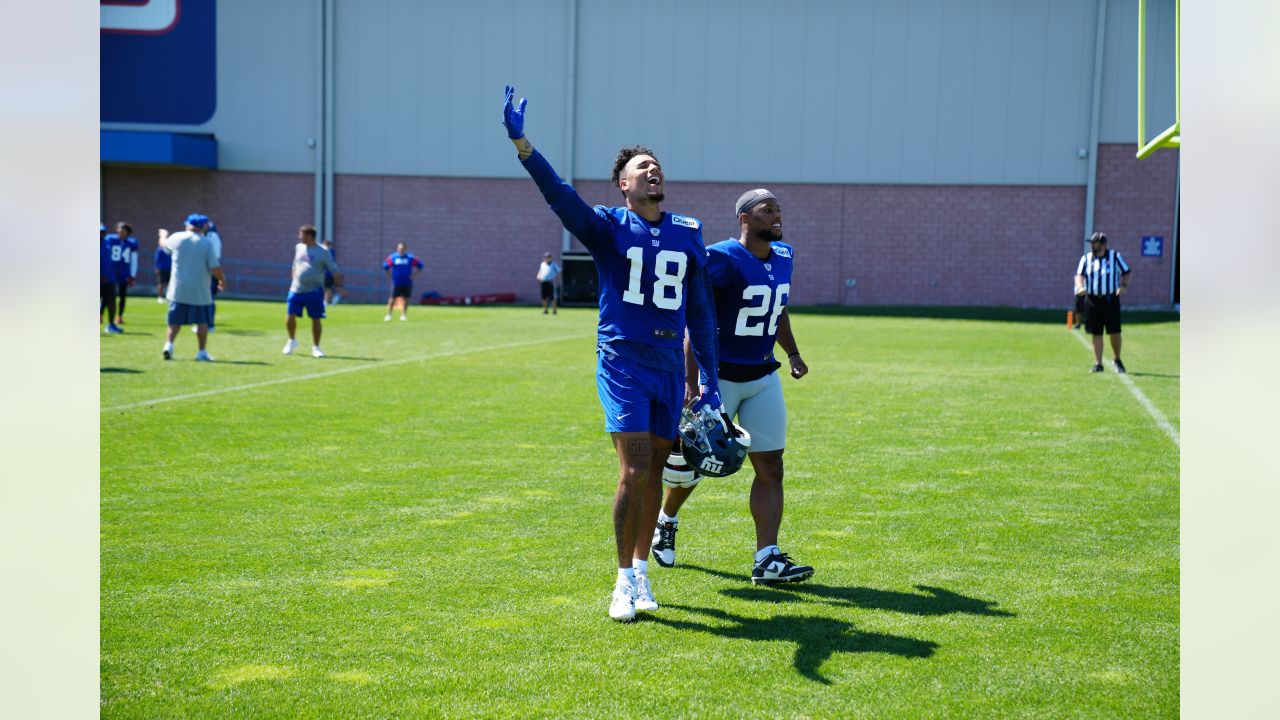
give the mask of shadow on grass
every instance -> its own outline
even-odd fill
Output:
[[[921,594],[882,590],[865,587],[840,587],[806,582],[801,583],[760,586],[751,585],[720,590],[721,594],[742,600],[779,603],[816,601],[831,605],[886,610],[921,616],[937,616],[960,613],[964,614],[999,617],[1015,617],[1016,613],[996,608],[997,602],[967,597],[942,588],[925,585],[915,585]],[[682,567],[745,583],[744,576],[692,565]]]
[[[848,316],[971,320],[1053,324],[1064,325],[1067,306],[1060,309],[959,306],[789,306],[787,308],[789,315],[802,314]],[[1138,310],[1124,309],[1123,320],[1125,324],[1148,324],[1180,321],[1180,314],[1169,310]]]
[[[145,371],[129,368],[108,367],[100,368],[100,374],[140,374]]]
[[[640,615],[643,620],[683,630],[703,632],[730,639],[789,642],[797,644],[793,664],[799,673],[810,680],[824,684],[832,683],[819,672],[819,667],[835,653],[854,653],[877,652],[912,658],[929,658],[938,646],[934,642],[899,636],[858,631],[851,623],[830,618],[802,616],[775,616],[767,618],[750,618],[711,608],[664,604],[664,607],[704,616],[708,621],[677,620],[652,614]]]

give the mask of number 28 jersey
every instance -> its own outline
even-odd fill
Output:
[[[789,299],[793,265],[793,247],[783,241],[772,241],[770,256],[763,260],[754,256],[737,239],[729,239],[708,247],[708,269],[714,292],[719,338],[719,360],[723,362],[745,365],[759,365],[773,362],[779,318]]]

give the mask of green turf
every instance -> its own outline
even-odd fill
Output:
[[[409,323],[383,322],[380,307],[337,305],[326,323],[326,359],[283,355],[283,303],[221,302],[211,364],[193,362],[195,337],[184,331],[174,362],[161,360],[163,306],[132,302],[125,334],[101,341],[101,696],[103,717],[761,717],[1175,717],[1178,713],[1178,448],[1114,373],[1090,376],[1091,353],[1067,329],[1046,322],[795,314],[792,323],[812,373],[802,381],[783,380],[790,414],[783,549],[818,569],[812,581],[787,588],[755,588],[747,581],[754,542],[746,498],[750,473],[705,481],[682,512],[678,567],[650,572],[661,609],[628,626],[612,623],[605,613],[615,574],[610,505],[617,467],[593,388],[595,310],[570,308],[551,318],[529,308],[413,308]],[[1178,324],[1154,321],[1126,324],[1125,357],[1133,383],[1178,427]]]

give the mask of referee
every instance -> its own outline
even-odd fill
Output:
[[[1091,372],[1103,372],[1102,358],[1103,352],[1103,329],[1110,337],[1116,371],[1123,374],[1126,370],[1121,358],[1121,329],[1119,296],[1124,293],[1127,287],[1131,270],[1118,251],[1107,249],[1107,235],[1095,231],[1090,238],[1090,251],[1083,255],[1078,264],[1075,277],[1075,294],[1084,298],[1085,330],[1092,336],[1095,362]]]

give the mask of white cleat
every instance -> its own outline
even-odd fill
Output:
[[[386,314],[384,317],[384,322],[387,322],[391,320],[391,316],[390,314]]]
[[[635,591],[634,606],[636,611],[651,611],[656,610],[660,607],[653,596],[650,584],[646,575],[637,574]]]
[[[291,355],[297,347],[298,343],[296,340],[291,338],[287,341],[282,350],[282,354],[287,355]]]
[[[407,321],[407,316],[402,314],[400,317],[400,321],[405,322],[403,321]]]
[[[208,352],[204,350],[199,350],[194,359],[197,361],[212,362],[213,360],[212,356]]]
[[[313,346],[311,353],[313,357],[317,358],[321,358],[325,357],[325,353],[321,350],[319,346]]]
[[[165,304],[166,300],[163,298],[158,297],[157,300],[157,304]]]
[[[609,610],[609,615],[613,620],[621,622],[629,622],[634,620],[636,611],[634,589],[631,585],[620,582],[615,586]]]

